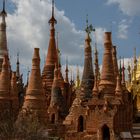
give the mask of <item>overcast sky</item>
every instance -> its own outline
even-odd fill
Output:
[[[135,46],[137,50],[137,56],[140,55],[140,15],[140,0],[55,0],[55,16],[57,20],[56,30],[59,34],[59,47],[61,51],[62,64],[65,64],[65,59],[67,55],[70,65],[81,65],[81,69],[82,68],[84,57],[84,45],[86,20],[86,16],[88,13],[89,22],[96,30],[96,40],[94,32],[92,35],[92,47],[94,47],[95,39],[97,42],[99,53],[99,59],[101,65],[103,50],[103,37],[104,31],[112,31],[112,39],[114,45],[118,46],[118,56],[122,56],[126,58],[131,58],[133,55],[133,50]],[[47,52],[49,37],[49,28],[48,21],[51,16],[51,0],[7,0],[6,4],[6,8],[8,13],[7,22],[7,26],[8,46],[10,53],[11,59],[11,63],[14,70],[15,70],[16,53],[20,51],[21,68],[25,76],[25,71],[27,71],[27,67],[31,67],[31,60],[34,47],[40,47],[41,63],[41,69]],[[1,0],[0,6],[2,10],[2,0]]]

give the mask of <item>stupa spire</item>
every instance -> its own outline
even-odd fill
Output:
[[[118,72],[118,68],[117,57],[116,46],[113,46],[112,51],[112,57],[113,61],[114,71],[115,80],[117,80],[117,77],[119,73]]]
[[[52,0],[52,16],[50,20],[49,19],[49,24],[50,24],[53,29],[54,27],[54,25],[57,24],[57,21],[54,16],[54,0]]]
[[[93,29],[92,25],[88,25],[88,17],[86,20],[86,25],[87,23],[85,31],[86,31],[85,47],[84,52],[85,52],[84,63],[84,68],[82,77],[81,86],[82,87],[83,87],[86,92],[87,90],[87,94],[85,91],[85,97],[91,97],[92,93],[92,91],[94,80],[93,68],[92,61],[92,50],[90,42],[91,43],[90,33],[95,30]],[[89,91],[90,89],[90,93]]]
[[[69,83],[69,79],[68,74],[69,71],[68,66],[68,58],[66,58],[66,63],[65,74],[66,72],[65,81],[67,83]]]
[[[128,68],[127,66],[128,76],[128,82],[131,83],[131,67],[129,61],[128,63]]]
[[[58,61],[58,58],[56,46],[55,33],[55,28],[54,26],[57,22],[55,18],[54,17],[54,0],[52,0],[52,16],[50,20],[49,19],[50,29],[50,38],[49,42],[48,51],[44,67],[42,74],[42,79],[45,86],[46,84],[45,88],[46,94],[50,94],[51,93],[51,89],[54,77],[54,73],[55,63],[59,62]]]
[[[104,43],[104,50],[103,63],[101,76],[101,80],[99,84],[99,88],[100,92],[104,91],[104,95],[110,97],[108,96],[112,96],[114,95],[115,85],[115,79],[114,72],[111,71],[114,69],[112,57],[112,43],[111,32],[105,32]]]
[[[119,71],[120,81],[122,81],[122,68],[121,61],[121,57],[120,55],[119,67]]]
[[[117,96],[121,96],[122,94],[122,89],[121,85],[120,76],[118,74],[117,78],[117,82],[116,84],[115,95]]]
[[[136,48],[134,48],[134,64],[138,63],[137,62],[136,53]]]
[[[5,23],[5,18],[7,15],[7,13],[5,9],[5,0],[3,0],[3,8],[1,12],[0,11],[0,15],[2,18],[2,23]]]
[[[136,52],[136,48],[134,48],[134,56],[133,61],[134,65],[134,69],[133,73],[134,81],[136,80],[136,75],[137,67],[137,63]]]
[[[95,73],[95,78],[93,90],[92,89],[92,94],[94,98],[98,98],[98,94],[99,90],[98,89],[98,85],[97,81],[99,80],[96,79],[97,77]]]
[[[76,83],[76,87],[79,88],[80,86],[80,77],[79,68],[77,64],[77,70]]]
[[[7,42],[6,29],[6,23],[5,18],[7,15],[6,11],[5,10],[5,0],[3,0],[3,8],[1,12],[0,13],[1,18],[2,16],[2,20],[0,24],[0,72],[2,68],[2,64],[4,55],[7,55],[8,56]]]
[[[20,66],[19,59],[19,52],[17,53],[17,57],[16,70],[16,75],[18,79],[20,76],[20,71],[19,64]]]
[[[123,61],[122,72],[122,84],[125,85],[125,68],[124,63],[124,59],[123,57]]]
[[[99,68],[98,59],[98,55],[97,44],[95,42],[94,55],[94,60],[95,70],[95,74],[96,78],[95,78],[98,86],[99,74]]]

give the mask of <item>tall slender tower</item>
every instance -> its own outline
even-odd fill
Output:
[[[20,76],[20,71],[19,64],[20,66],[19,59],[19,52],[17,53],[17,57],[16,70],[16,77],[19,78]]]
[[[119,67],[119,71],[120,81],[122,81],[122,67],[121,62],[121,58],[120,56]]]
[[[66,65],[65,72],[66,76],[65,77],[65,82],[68,83],[69,83],[69,79],[68,74],[69,71],[68,66],[68,59],[66,57]]]
[[[107,96],[112,96],[114,94],[115,88],[115,82],[114,69],[112,57],[112,43],[111,32],[105,32],[104,43],[104,50],[103,63],[101,76],[101,80],[99,84],[99,89],[100,93],[104,92],[104,95]]]
[[[134,65],[133,76],[133,80],[136,81],[136,75],[137,67],[137,63],[136,52],[136,48],[134,48],[134,56],[133,61]]]
[[[122,84],[125,85],[125,68],[124,63],[124,59],[123,57],[123,61],[122,72]]]
[[[80,77],[79,68],[77,64],[77,70],[76,83],[76,88],[79,88],[80,86]]]
[[[6,29],[6,23],[5,19],[7,15],[6,11],[5,10],[5,0],[3,0],[3,9],[0,13],[0,15],[2,19],[1,23],[0,24],[0,72],[1,72],[3,60],[4,55],[7,55],[8,56],[7,42]]]
[[[113,46],[112,51],[112,57],[114,69],[115,80],[117,81],[117,77],[119,73],[118,71],[118,67],[117,58],[116,46]]]
[[[17,89],[19,100],[19,106],[21,107],[23,103],[24,99],[24,92],[25,94],[24,88],[23,77],[22,79],[23,74],[20,74],[20,66],[19,55],[19,51],[17,54],[16,70],[16,79]]]
[[[92,93],[92,89],[94,84],[94,76],[93,71],[92,58],[92,54],[91,43],[90,45],[91,41],[90,35],[91,31],[93,31],[92,25],[88,25],[88,18],[87,20],[87,26],[85,30],[86,32],[85,47],[85,51],[84,49],[85,53],[84,64],[84,68],[82,77],[81,86],[84,89],[85,93],[85,97],[91,97]],[[87,90],[87,94],[86,92]]]
[[[128,64],[128,68],[127,66],[128,76],[128,81],[130,85],[131,82],[131,67],[129,61]]]
[[[52,0],[52,16],[50,20],[49,19],[50,29],[50,38],[49,42],[48,51],[45,64],[42,74],[42,79],[44,84],[43,85],[47,86],[45,87],[47,91],[46,90],[47,94],[50,94],[51,93],[51,89],[54,77],[54,72],[55,64],[58,60],[57,52],[56,48],[55,33],[55,27],[54,27],[57,22],[54,16],[54,0]]]
[[[95,43],[94,55],[94,59],[95,71],[95,75],[93,76],[96,76],[95,80],[96,78],[96,83],[98,86],[99,78],[99,70],[98,57],[97,44]]]

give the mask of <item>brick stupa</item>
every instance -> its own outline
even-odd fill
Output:
[[[90,26],[88,24],[88,20],[87,20],[86,35],[85,43],[85,47],[84,54],[85,54],[84,61],[84,68],[82,77],[81,86],[82,90],[84,90],[85,91],[84,98],[88,98],[91,97],[92,93],[92,90],[94,82],[93,66],[92,61],[92,51],[91,46],[90,42],[91,44],[90,31],[91,33],[90,28]]]
[[[29,109],[30,111],[35,112],[38,116],[40,120],[45,121],[46,117],[46,114],[47,110],[46,112],[45,101],[45,96],[43,92],[41,76],[40,71],[40,63],[39,48],[35,48],[34,50],[34,54],[32,60],[32,68],[29,80],[29,82],[25,97],[25,99],[23,100],[25,100],[22,108],[23,112]]]
[[[112,56],[112,43],[111,32],[105,32],[104,41],[104,49],[103,62],[102,67],[101,80],[99,84],[99,90],[101,93],[104,92],[104,95],[107,96],[112,96],[114,95],[115,87],[115,81],[114,68]]]
[[[3,59],[2,70],[0,76],[0,112],[3,111],[8,111],[8,113],[11,108],[10,104],[10,75],[9,64],[8,57],[6,54]]]
[[[94,140],[92,139],[99,140],[113,140],[122,132],[131,132],[132,124],[132,98],[128,98],[129,93],[125,93],[121,90],[122,86],[119,79],[114,77],[114,67],[112,57],[112,49],[111,32],[105,32],[104,51],[103,64],[101,76],[101,80],[98,86],[96,78],[97,76],[97,72],[95,72],[95,78],[94,87],[92,91],[92,97],[86,100],[81,99],[80,95],[82,91],[84,95],[86,91],[83,91],[77,90],[76,98],[75,98],[71,107],[69,113],[66,117],[64,122],[66,129],[65,140],[70,140],[68,139],[77,140]],[[116,52],[113,57],[116,58]],[[124,99],[122,96],[123,94],[125,97]]]
[[[53,81],[54,76],[54,72],[55,64],[58,60],[57,55],[56,43],[55,38],[55,26],[54,26],[57,22],[55,18],[54,17],[54,0],[52,2],[52,16],[50,20],[49,19],[50,29],[50,37],[48,49],[46,60],[42,74],[43,86],[46,92],[46,96],[50,96],[47,98],[50,98],[51,89]]]

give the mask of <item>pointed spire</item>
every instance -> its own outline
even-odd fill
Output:
[[[57,52],[55,38],[55,31],[54,24],[56,24],[57,23],[54,17],[54,0],[52,0],[52,16],[50,20],[49,21],[50,26],[51,24],[50,33],[50,39],[49,43],[48,52],[46,60],[46,65],[55,65],[55,63],[56,63],[58,58],[57,57]]]
[[[121,56],[120,56],[119,69],[119,71],[120,81],[122,81],[122,71],[121,60]]]
[[[104,50],[103,63],[102,67],[101,80],[99,84],[99,88],[100,92],[104,91],[104,95],[109,97],[114,95],[115,85],[115,79],[114,72],[112,72],[112,71],[114,67],[113,68],[112,52],[112,41],[111,32],[105,32],[104,41]]]
[[[114,70],[115,80],[117,78],[118,74],[118,68],[117,57],[116,46],[113,46],[112,51],[112,56],[113,62]]]
[[[19,78],[20,76],[20,71],[19,64],[20,66],[19,59],[19,52],[17,53],[17,57],[16,70],[16,77]]]
[[[134,48],[134,59],[133,57],[134,65],[134,69],[133,73],[134,81],[136,81],[136,75],[137,67],[137,63],[136,52],[136,48]]]
[[[59,50],[58,46],[59,48],[59,33],[57,31],[56,42],[56,46],[57,50]]]
[[[88,13],[86,16],[86,26],[88,29],[89,24],[88,23]]]
[[[123,61],[122,72],[122,84],[125,85],[125,68],[124,63],[124,59],[123,57]]]
[[[117,96],[121,96],[122,94],[122,89],[121,85],[120,76],[118,74],[117,78],[117,82],[116,84],[115,95]]]
[[[65,81],[67,83],[69,83],[69,79],[68,74],[69,71],[68,66],[68,58],[66,58],[66,63],[65,74],[66,72]]]
[[[128,68],[127,66],[128,76],[128,82],[131,83],[131,67],[129,61],[128,63]]]
[[[94,98],[98,98],[98,91],[99,93],[98,87],[97,78],[96,80],[97,76],[95,76],[94,86],[92,92],[92,94]]]
[[[76,88],[79,88],[80,86],[80,77],[79,68],[77,64],[77,70],[76,83]]]
[[[28,66],[27,71],[28,69],[27,74],[27,79],[26,86],[28,86],[29,78],[30,71]]]
[[[137,62],[136,53],[136,48],[134,48],[134,64],[138,63]]]
[[[49,24],[50,24],[53,29],[54,27],[54,25],[57,24],[57,21],[54,17],[54,0],[52,0],[52,16],[50,20],[49,19]]]
[[[72,87],[73,85],[73,70],[71,66],[71,78],[70,83]]]
[[[3,60],[4,55],[7,55],[8,56],[7,42],[6,29],[6,25],[5,18],[7,15],[6,11],[5,10],[5,0],[3,0],[3,9],[0,13],[0,15],[2,18],[2,22],[0,24],[0,71],[1,71]]]
[[[57,36],[56,43],[57,41],[56,45],[57,55],[58,61],[57,59],[58,63],[57,61],[59,67],[61,67],[61,52],[59,48],[59,42],[58,44],[59,40],[58,37],[59,39],[58,35],[59,35],[57,31]]]
[[[95,78],[97,83],[98,83],[99,77],[99,70],[98,57],[97,44],[95,42],[94,54],[94,58],[95,72],[95,77],[97,78]]]
[[[90,42],[91,43],[90,33],[94,30],[92,26],[93,25],[88,25],[88,19],[86,19],[86,25],[87,23],[85,31],[86,31],[85,47],[84,52],[85,52],[84,55],[85,53],[84,62],[84,68],[82,77],[81,86],[82,87],[84,87],[84,90],[88,92],[86,94],[85,92],[85,97],[89,98],[89,96],[90,98],[92,94],[92,90],[94,81],[93,66],[92,61],[92,50]],[[89,91],[90,89],[90,93]]]
[[[0,16],[2,16],[2,20],[4,24],[5,22],[5,18],[7,15],[7,13],[5,9],[5,0],[3,0],[3,8],[1,12],[0,11]]]
[[[54,77],[54,73],[55,63],[59,62],[58,61],[58,56],[56,46],[55,34],[55,30],[54,26],[57,22],[55,18],[54,17],[54,0],[52,0],[52,16],[50,20],[49,19],[50,29],[50,37],[48,49],[46,60],[42,74],[43,85],[46,85],[45,88],[46,95],[47,94],[49,95],[51,92],[52,85]]]

